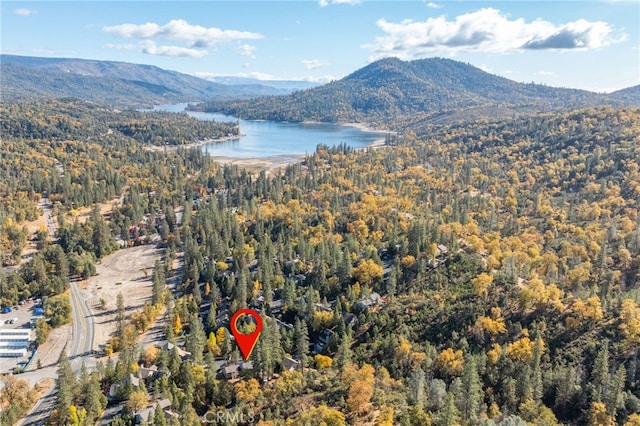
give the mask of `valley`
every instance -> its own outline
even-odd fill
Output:
[[[94,31],[129,41],[106,48],[134,56],[136,50],[176,66],[202,63],[225,49],[227,62],[243,57],[234,76],[202,71],[187,74],[153,65],[107,60],[31,57],[2,53],[0,120],[0,305],[7,310],[19,305],[28,333],[16,332],[30,359],[0,378],[0,424],[64,426],[70,425],[159,426],[215,424],[272,426],[639,425],[640,414],[640,85],[600,92],[515,81],[463,61],[423,55],[379,59],[373,54],[362,66],[323,84],[295,77],[293,71],[276,76],[252,71],[271,39],[260,32],[205,28],[174,18],[165,24],[110,24]],[[313,3],[320,11],[385,8],[386,4]],[[310,73],[333,66],[332,61],[304,58],[297,63]],[[541,49],[559,37],[541,34],[521,45]],[[382,31],[394,31],[400,25],[435,25],[436,19],[423,22],[377,23]],[[585,46],[604,31],[571,35]],[[256,330],[255,340],[241,350],[242,335]],[[234,314],[246,308],[256,316],[233,322]],[[29,18],[27,10],[16,9],[10,19]],[[6,326],[4,343],[15,340]],[[291,9],[311,7],[307,4],[286,4]],[[536,21],[524,34],[545,25]]]

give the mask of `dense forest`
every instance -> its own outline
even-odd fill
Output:
[[[86,224],[61,222],[59,239],[14,273],[0,275],[2,298],[20,299],[35,293],[59,294],[66,284],[54,282],[51,271],[76,255],[95,259],[110,253],[114,236],[129,237],[128,228],[146,215],[163,215],[158,228],[167,250],[153,271],[154,297],[139,314],[122,313],[112,348],[121,352],[117,364],[110,362],[76,380],[65,357],[61,358],[58,404],[49,424],[92,424],[106,404],[99,391],[152,364],[165,373],[143,380],[141,386],[123,385],[116,397],[127,402],[115,425],[132,425],[133,415],[150,402],[167,398],[176,417],[166,418],[157,404],[149,423],[195,425],[218,411],[237,414],[234,424],[289,425],[527,425],[640,425],[640,291],[640,146],[640,109],[602,107],[520,118],[433,127],[428,133],[406,133],[392,146],[356,152],[345,146],[319,146],[314,154],[284,170],[253,175],[235,166],[219,166],[195,148],[168,153],[144,150],[149,138],[134,139],[101,127],[104,120],[95,120],[96,133],[60,133],[59,122],[74,124],[74,112],[87,106],[73,105],[56,120],[42,121],[35,105],[11,113],[9,123],[28,123],[42,133],[31,140],[18,130],[3,130],[2,160],[21,161],[20,167],[4,168],[1,223],[19,228],[44,190],[57,198],[59,212],[122,195],[123,201],[107,222],[96,210]],[[226,329],[229,313],[246,306],[261,310],[265,327],[251,358],[252,367],[232,380],[218,376],[218,364],[241,359]],[[136,347],[135,338],[163,308],[168,315],[167,339],[177,345],[170,351]],[[173,295],[163,291],[171,264],[181,254],[180,284]],[[60,190],[54,159],[64,163],[64,177],[78,181]],[[182,222],[177,224],[173,210],[183,207]],[[190,355],[182,359],[177,347],[182,345]]]
[[[223,113],[246,119],[264,119],[276,121],[369,122],[399,130],[423,120],[437,121],[446,118],[450,121],[468,120],[472,117],[505,117],[537,111],[548,111],[602,105],[629,106],[640,106],[640,101],[635,88],[608,95],[579,90],[520,83],[488,73],[471,65],[449,59],[433,58],[405,62],[395,58],[386,58],[373,63],[341,79],[319,87],[297,92],[286,96],[275,96],[246,100],[216,99],[195,107],[200,110]]]

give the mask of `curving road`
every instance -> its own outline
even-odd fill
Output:
[[[78,374],[83,363],[89,369],[95,367],[97,361],[93,356],[94,330],[94,319],[85,299],[81,295],[76,283],[71,281],[70,288],[70,300],[72,311],[72,340],[68,342],[65,348],[69,357],[73,371]],[[34,406],[27,416],[17,423],[18,426],[38,425],[43,424],[55,406],[56,398],[56,390],[53,386]],[[49,208],[43,208],[48,231],[53,242],[55,238],[56,229],[51,212],[51,207],[47,199],[43,199],[40,204]],[[32,374],[39,374],[35,370]],[[42,374],[47,374],[43,370]]]

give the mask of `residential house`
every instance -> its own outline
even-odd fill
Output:
[[[253,370],[253,365],[251,361],[247,361],[245,362],[238,362],[225,366],[222,370],[222,375],[224,379],[230,380],[234,380],[238,379],[243,371]]]
[[[282,358],[282,363],[284,370],[289,371],[299,370],[301,366],[301,362],[292,358],[286,356]]]
[[[171,417],[176,415],[170,411],[171,403],[170,399],[164,398],[153,403],[149,406],[139,411],[134,414],[134,418],[135,424],[139,424],[143,422],[143,421],[150,425],[153,421],[155,415],[156,407],[160,406],[163,411],[165,415],[165,418],[169,419]]]
[[[121,389],[126,386],[130,385],[134,388],[139,388],[140,384],[140,380],[136,375],[130,374],[124,378],[119,382],[112,384],[109,389],[108,396],[111,398],[117,398]]]
[[[372,293],[372,294],[359,300],[356,305],[356,308],[361,311],[362,311],[382,303],[382,297],[377,293]]]

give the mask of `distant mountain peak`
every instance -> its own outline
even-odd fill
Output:
[[[444,113],[461,115],[463,111],[473,111],[474,115],[490,115],[509,113],[545,111],[607,104],[616,105],[640,104],[638,97],[631,90],[615,96],[604,95],[582,90],[558,88],[541,85],[520,83],[484,71],[472,65],[447,58],[436,57],[406,61],[391,57],[375,61],[337,81],[318,87],[275,99],[257,99],[250,102],[236,101],[214,102],[206,108],[211,111],[215,110],[246,118],[291,121],[303,121],[308,120],[342,122],[359,121],[385,123],[392,125]]]

